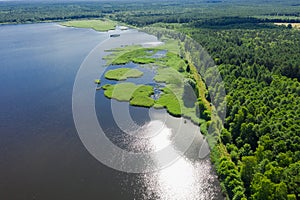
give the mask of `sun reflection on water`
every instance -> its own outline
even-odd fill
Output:
[[[167,147],[170,149],[165,156],[172,156],[176,155],[178,159],[164,168],[156,172],[135,174],[133,178],[129,178],[126,183],[123,183],[125,188],[133,189],[134,196],[138,199],[145,200],[151,199],[160,200],[199,200],[224,199],[221,194],[217,177],[214,172],[209,157],[202,159],[198,158],[198,155],[200,147],[205,142],[199,131],[199,127],[189,122],[181,123],[183,119],[181,118],[174,118],[169,116],[164,120],[165,115],[155,113],[151,121],[146,123],[138,129],[134,130],[132,135],[138,139],[136,139],[131,141],[129,146],[136,151],[141,152],[154,152],[159,151]],[[195,142],[190,147],[187,152],[181,152],[180,148],[180,142],[185,142],[186,139],[190,139],[193,134],[193,130],[196,134]],[[153,161],[158,163],[165,158],[162,157],[155,157]],[[176,141],[175,136],[179,136]],[[133,175],[132,174],[127,176],[129,177]]]
[[[172,130],[165,125],[162,121],[158,120],[153,120],[141,127],[142,128],[136,131],[138,132],[134,135],[141,139],[146,139],[148,140],[147,144],[151,147],[154,152],[158,151],[166,147],[171,144],[171,140],[170,139],[172,132]]]
[[[210,199],[214,199],[214,192],[211,186],[211,183],[215,177],[211,176],[211,168],[209,160],[204,160],[192,161],[187,158],[183,156],[180,156],[176,149],[177,148],[173,148],[174,153],[178,154],[179,159],[170,165],[163,169],[157,172],[143,175],[144,183],[146,183],[146,188],[145,199],[152,199],[155,195],[155,199],[166,200],[187,200]],[[170,136],[163,135],[165,131],[161,131],[156,137],[158,138],[151,141],[151,145],[158,146],[162,146],[171,144]]]

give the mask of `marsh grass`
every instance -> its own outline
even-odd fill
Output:
[[[115,80],[119,81],[121,80],[125,80],[129,78],[138,78],[142,76],[143,76],[143,72],[137,69],[125,68],[117,68],[119,69],[110,70],[105,73],[105,78],[111,80]]]
[[[151,107],[154,105],[154,101],[155,100],[150,97],[154,92],[153,88],[152,86],[144,85],[137,85],[133,83],[129,83],[125,82],[127,83],[122,83],[114,85],[107,84],[102,87],[105,91],[104,90],[104,94],[106,97],[115,99],[119,101],[126,101],[130,102],[131,105],[145,107]]]
[[[133,62],[137,64],[148,64],[153,63],[157,60],[154,58],[152,58],[150,57],[158,51],[154,49],[149,49],[139,48],[131,51],[119,52],[117,53],[119,54],[115,54],[115,59],[111,60],[111,63],[109,64],[118,65],[123,65],[130,62]]]
[[[179,56],[179,47],[178,41],[172,40],[166,40],[164,45],[151,48],[144,48],[140,46],[128,46],[121,48],[111,50],[107,50],[113,53],[103,58],[107,61],[107,65],[123,65],[131,62],[146,65],[148,64],[157,66],[154,81],[164,83],[167,85],[161,89],[162,92],[159,98],[155,100],[150,97],[153,92],[153,87],[144,85],[140,85],[138,86],[132,83],[123,83],[115,85],[107,85],[102,88],[105,89],[105,96],[116,99],[120,101],[129,101],[131,105],[147,107],[164,108],[173,116],[183,116],[192,120],[196,124],[204,123],[204,120],[199,118],[197,111],[196,105],[191,105],[187,107],[184,101],[184,80],[189,78],[193,75],[186,71],[187,67],[187,62]],[[168,51],[164,57],[156,58],[151,57],[156,53],[162,50]],[[118,73],[116,73],[118,78],[123,77]]]

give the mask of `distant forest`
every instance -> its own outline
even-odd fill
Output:
[[[300,22],[299,0],[274,1],[264,0],[261,1],[257,0],[250,1],[242,0],[175,0],[174,1],[168,0],[161,1],[157,0],[150,1],[142,0],[132,0],[112,1],[104,0],[102,1],[27,1],[0,1],[0,23],[26,23],[46,21],[89,18],[108,17],[123,21],[140,26],[147,25],[159,22],[172,23],[181,23],[196,22],[199,26],[204,19],[209,20],[221,17],[255,17],[260,16],[262,20],[281,21]]]
[[[221,182],[222,188],[228,199],[251,199],[255,200],[282,199],[295,200],[300,198],[300,34],[300,30],[287,26],[278,26],[273,23],[300,23],[300,0],[271,1],[267,0],[258,1],[234,0],[212,0],[138,1],[128,1],[117,2],[113,1],[89,2],[47,3],[0,2],[0,23],[5,24],[38,22],[90,18],[107,18],[138,27],[150,26],[171,29],[183,33],[192,38],[205,48],[217,65],[225,84],[227,107],[226,118],[224,122],[224,127],[213,135],[219,143],[213,147],[211,155]],[[196,64],[200,71],[201,66]]]

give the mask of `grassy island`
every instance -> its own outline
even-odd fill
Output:
[[[164,89],[163,87],[163,93],[159,99],[156,102],[154,106],[156,108],[166,108],[171,115],[176,116],[181,116],[182,114],[182,112],[179,100],[178,99],[174,93],[169,88],[165,87]]]
[[[154,63],[156,60],[157,59],[150,57],[158,51],[157,49],[152,49],[148,48],[146,49],[139,46],[134,46],[130,47],[127,47],[122,49],[118,49],[112,50],[113,52],[114,53],[105,57],[109,66],[110,64],[117,65],[123,65],[128,63],[131,62],[138,64],[147,64]]]
[[[107,84],[102,87],[105,91],[104,90],[104,94],[106,97],[115,99],[119,101],[129,101],[131,105],[145,107],[152,107],[154,104],[154,100],[150,96],[154,93],[153,88],[152,86],[142,85],[137,85],[133,83],[121,83],[119,84],[113,85]]]
[[[101,20],[76,20],[64,22],[60,23],[61,25],[69,27],[86,28],[90,28],[95,30],[96,31],[100,31],[102,32],[110,30],[114,30],[117,24],[116,22],[107,19],[103,19]]]
[[[116,80],[120,81],[121,80],[125,80],[129,78],[137,78],[143,76],[143,72],[140,71],[140,70],[128,68],[117,68],[119,69],[110,70],[105,73],[105,78],[108,79],[112,80]]]

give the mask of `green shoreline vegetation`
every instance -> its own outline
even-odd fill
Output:
[[[143,72],[140,71],[140,70],[128,68],[117,68],[119,69],[110,70],[105,73],[105,78],[111,80],[116,80],[118,81],[125,80],[129,78],[138,78],[142,76],[143,76]]]
[[[90,28],[95,30],[96,31],[104,32],[105,31],[114,30],[117,24],[117,23],[111,20],[107,19],[93,19],[89,20],[74,20],[70,21],[62,22],[59,24],[61,25],[69,27],[84,28]]]
[[[179,44],[177,40],[169,39],[165,39],[165,43],[166,44],[151,48],[143,48],[140,46],[129,46],[110,50],[106,50],[112,53],[103,58],[107,61],[107,65],[123,65],[132,62],[145,67],[150,66],[155,66],[157,72],[154,78],[155,82],[166,83],[165,87],[161,89],[162,93],[159,99],[152,102],[151,103],[154,108],[165,108],[171,115],[179,117],[180,115],[190,119],[197,124],[202,124],[209,120],[209,117],[203,117],[199,113],[199,100],[197,101],[198,90],[195,83],[193,76],[190,72],[187,62],[179,56]],[[126,98],[122,98],[123,94],[117,94],[120,93],[125,93],[121,90],[114,91],[115,97],[109,94],[115,86],[107,85],[103,87],[104,90],[110,89],[105,95],[112,98],[123,101],[130,101],[131,105],[135,104],[141,106],[149,107],[150,103],[148,103],[149,96],[144,96],[146,100],[140,97],[131,99],[127,96]],[[159,51],[164,51],[166,52],[164,56],[157,58],[152,57]],[[189,105],[187,107],[185,99],[192,99]],[[195,93],[193,100],[189,93]],[[128,70],[125,68],[120,68],[118,70]],[[188,92],[188,88],[193,88]],[[202,112],[204,112],[204,106],[203,108]]]

